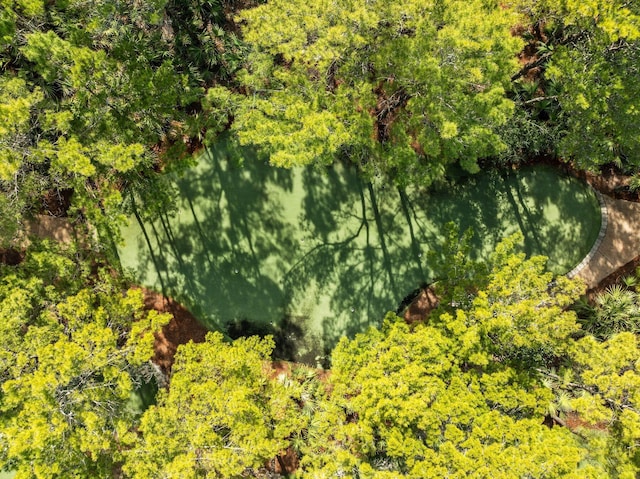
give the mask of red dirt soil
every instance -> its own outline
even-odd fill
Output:
[[[431,287],[427,287],[422,289],[420,293],[410,304],[405,311],[403,317],[408,324],[425,321],[431,311],[435,309],[439,303],[439,299]]]
[[[578,432],[580,428],[590,430],[607,431],[609,426],[606,423],[602,422],[596,424],[592,424],[582,419],[576,412],[571,412],[567,414],[565,421],[567,428],[573,432]]]
[[[154,353],[152,361],[160,367],[165,375],[169,375],[174,361],[174,357],[178,346],[190,342],[204,342],[208,330],[198,322],[196,318],[183,306],[174,300],[142,287],[144,295],[145,308],[170,313],[173,317],[169,323],[163,327],[162,331],[155,334]]]

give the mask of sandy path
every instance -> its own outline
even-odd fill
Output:
[[[581,270],[577,272],[576,277],[581,278],[591,288],[597,286],[603,279],[635,258],[640,252],[640,203],[614,199],[608,196],[603,195],[607,210],[607,225],[606,232],[598,248],[593,256]]]

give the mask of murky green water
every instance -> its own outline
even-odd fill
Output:
[[[278,343],[277,356],[313,363],[321,363],[341,336],[353,334],[379,322],[388,310],[395,310],[406,295],[435,276],[426,263],[427,251],[440,243],[444,223],[452,221],[475,230],[474,255],[485,256],[501,238],[518,230],[524,232],[526,253],[549,255],[551,269],[561,274],[571,269],[587,253],[598,234],[601,221],[596,196],[578,181],[560,176],[549,168],[524,169],[506,174],[480,174],[429,196],[410,190],[402,197],[396,189],[370,186],[345,168],[284,170],[271,167],[248,151],[222,143],[201,157],[197,165],[175,181],[179,190],[178,212],[142,226],[133,217],[130,226],[122,230],[126,242],[119,250],[123,266],[130,268],[141,283],[170,295],[187,305],[208,328],[225,330],[232,335],[274,333]]]

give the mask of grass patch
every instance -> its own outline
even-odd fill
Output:
[[[249,150],[223,140],[201,157],[195,167],[174,180],[180,193],[177,212],[162,215],[156,221],[140,224],[134,217],[123,233],[125,245],[119,249],[123,266],[132,270],[139,281],[184,303],[208,328],[225,331],[232,336],[244,333],[275,334],[279,358],[300,360],[313,365],[322,363],[339,338],[378,324],[387,310],[394,310],[408,293],[437,275],[426,265],[427,252],[441,242],[445,224],[453,220],[463,230],[470,226],[475,232],[473,255],[485,257],[500,239],[518,230],[524,234],[526,254],[543,254],[549,257],[549,267],[556,273],[566,273],[586,255],[597,237],[600,226],[600,212],[596,196],[587,186],[548,167],[524,168],[506,173],[487,173],[461,178],[450,188],[428,195],[367,184],[342,166],[326,169],[301,168],[286,170],[271,167]]]

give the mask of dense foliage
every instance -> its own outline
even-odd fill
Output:
[[[546,110],[539,123],[545,128],[550,124],[560,130],[553,151],[576,161],[581,168],[596,170],[604,164],[615,162],[633,172],[640,166],[638,127],[640,123],[640,111],[638,103],[640,96],[640,7],[639,3],[620,0],[605,2],[596,0],[582,1],[555,1],[541,0],[536,2],[520,1],[527,22],[534,26],[538,33],[530,40],[537,53],[522,70],[524,77],[518,77],[519,85],[534,85],[528,90],[533,94],[523,100],[529,110]],[[527,82],[526,75],[532,67],[543,70]]]
[[[237,339],[233,344],[224,343],[221,333],[210,333],[205,344],[190,343],[181,348],[174,366],[170,389],[160,395],[158,405],[150,409],[144,414],[140,428],[141,440],[127,455],[125,471],[130,477],[143,478],[171,477],[192,478],[207,476],[224,478],[251,475],[290,446],[290,439],[305,427],[306,421],[299,408],[303,388],[284,377],[276,377],[269,363],[273,340],[254,337]]]
[[[233,127],[242,141],[260,146],[270,154],[273,165],[329,164],[337,159],[351,160],[369,177],[427,186],[444,174],[446,166],[454,161],[470,172],[478,171],[478,160],[499,158],[513,163],[540,154],[559,154],[590,170],[614,161],[634,171],[637,167],[640,73],[637,68],[640,18],[637,5],[626,2],[518,2],[508,5],[484,1],[461,2],[450,0],[438,2],[346,2],[320,3],[272,1],[241,13],[243,32],[252,50],[239,76],[240,96],[220,88],[209,89],[208,100],[222,114],[234,117]],[[515,55],[521,50],[519,66]]]
[[[442,301],[423,324],[410,326],[390,313],[381,327],[342,340],[332,354],[332,374],[321,374],[304,367],[279,375],[271,365],[272,338],[246,338],[231,342],[213,332],[204,343],[181,346],[167,388],[157,393],[157,404],[143,411],[136,405],[136,391],[157,374],[150,362],[154,333],[170,318],[143,308],[142,295],[100,258],[81,247],[19,242],[27,218],[36,212],[72,216],[77,227],[92,228],[101,247],[117,235],[125,214],[152,215],[156,204],[172,200],[162,172],[185,163],[190,153],[229,127],[244,142],[266,150],[275,166],[320,165],[349,160],[371,181],[430,186],[454,163],[473,174],[487,158],[513,162],[541,154],[558,154],[591,171],[612,162],[635,174],[640,168],[640,9],[638,2],[589,0],[536,1],[440,0],[432,2],[371,0],[234,2],[221,0],[58,0],[0,0],[0,245],[23,249],[20,265],[0,265],[0,471],[16,471],[18,478],[171,477],[249,477],[263,474],[267,465],[297,455],[299,477],[429,477],[634,478],[640,474],[640,346],[637,335],[640,304],[634,288],[612,288],[579,316],[570,309],[583,285],[545,272],[544,257],[526,258],[517,251],[518,238],[507,238],[485,264],[468,259],[468,238],[453,230],[440,258],[443,274],[435,288]]]
[[[510,82],[510,72],[516,69],[516,55],[523,43],[508,32],[517,17],[490,1],[447,1],[431,3],[416,1],[398,3],[382,1],[333,2],[273,1],[241,14],[245,38],[253,48],[245,69],[238,75],[246,95],[238,100],[233,127],[243,142],[260,145],[270,154],[272,163],[281,166],[330,163],[340,156],[351,161],[370,177],[381,176],[401,184],[412,183],[428,185],[442,176],[447,163],[458,162],[468,171],[478,172],[477,159],[498,154],[505,146],[495,131],[508,120],[514,105],[504,96]],[[224,92],[214,89],[208,94],[220,103],[225,97]]]
[[[62,250],[45,244],[32,247],[24,262],[18,266],[0,266],[0,333],[3,345],[0,355],[0,468],[14,469],[23,477],[49,478],[88,477],[109,477],[122,459],[120,448],[140,412],[134,406],[134,389],[151,379],[153,371],[146,362],[152,357],[153,333],[170,319],[154,311],[144,312],[141,291],[129,289],[106,268],[92,273],[92,265],[71,250]]]
[[[0,17],[0,172],[1,241],[5,244],[18,234],[25,215],[66,205],[71,197],[71,214],[90,222],[104,238],[116,235],[128,202],[136,198],[150,213],[154,203],[170,201],[170,192],[158,172],[231,125],[242,141],[266,149],[275,165],[327,164],[342,158],[355,163],[364,174],[379,181],[428,185],[444,175],[448,164],[457,163],[470,172],[479,171],[479,159],[498,158],[515,161],[540,153],[558,153],[591,170],[614,160],[635,173],[638,163],[638,38],[640,34],[638,6],[627,2],[515,2],[507,5],[483,0],[424,2],[267,2],[164,0],[143,2],[4,0]],[[519,66],[516,56],[526,42],[524,62]],[[242,12],[234,19],[238,7],[253,7]]]
[[[108,477],[117,471],[127,477],[251,477],[266,473],[265,468],[295,451],[300,459],[298,472],[301,477],[527,477],[634,477],[640,466],[636,444],[640,437],[640,377],[636,368],[640,352],[636,335],[619,330],[602,340],[582,331],[576,314],[568,308],[582,291],[579,283],[544,272],[544,257],[527,258],[517,251],[518,236],[502,242],[486,265],[463,261],[454,246],[445,248],[467,274],[444,275],[438,284],[443,298],[456,296],[460,301],[443,302],[424,323],[411,327],[390,312],[381,330],[373,328],[351,339],[343,338],[332,354],[332,374],[324,379],[302,365],[292,373],[277,374],[270,362],[272,339],[244,338],[228,344],[219,333],[210,334],[205,343],[181,346],[174,365],[169,389],[158,394],[157,403],[142,414],[132,404],[134,388],[154,376],[145,362],[151,356],[152,332],[168,320],[165,316],[143,311],[140,291],[126,290],[112,272],[94,267],[72,252],[36,244],[20,266],[3,266],[0,293],[5,348],[1,357],[0,435],[3,439],[2,466],[30,477]],[[461,296],[460,276],[466,276],[474,287]]]
[[[16,235],[26,214],[48,208],[41,200],[49,193],[50,200],[72,193],[72,212],[85,218],[104,236],[117,236],[123,213],[122,201],[135,193],[148,202],[163,200],[167,187],[155,170],[180,158],[201,139],[207,124],[200,102],[206,87],[216,79],[226,79],[237,67],[243,50],[235,35],[222,29],[227,19],[221,3],[177,0],[147,2],[7,0],[2,2],[0,13],[0,114],[3,119],[0,131],[0,215],[3,219],[1,237],[5,243]]]
[[[310,477],[503,477],[635,477],[639,464],[635,445],[639,426],[636,363],[640,355],[637,338],[628,332],[615,335],[603,343],[588,335],[578,340],[580,328],[575,314],[565,309],[578,297],[579,285],[544,273],[543,259],[514,254],[512,240],[500,244],[489,265],[489,272],[466,306],[445,305],[431,314],[427,323],[412,328],[390,314],[382,329],[360,334],[353,340],[343,339],[333,354],[332,394],[315,419],[322,440],[309,444],[301,464]],[[566,427],[566,413],[582,418],[583,426]],[[547,420],[564,427],[544,425]],[[445,278],[443,288],[451,287]]]
[[[527,259],[516,251],[517,236],[502,243],[484,268],[473,267],[468,272],[477,279],[478,289],[467,291],[466,303],[446,303],[431,313],[427,322],[411,327],[390,312],[381,330],[373,328],[350,339],[344,338],[333,352],[331,376],[323,381],[308,374],[276,375],[268,362],[273,343],[248,337],[227,345],[219,334],[210,335],[206,343],[181,348],[169,389],[142,417],[139,440],[127,454],[124,472],[132,477],[237,477],[258,475],[263,467],[292,449],[300,456],[299,477],[378,477],[382,478],[479,477],[634,477],[639,465],[634,443],[638,438],[638,378],[635,364],[639,356],[637,337],[624,331],[603,342],[581,332],[576,314],[567,308],[581,292],[581,285],[562,277],[554,278],[544,271],[544,257]],[[459,284],[458,278],[443,277],[440,287],[443,292]],[[570,417],[578,422],[567,427]]]

